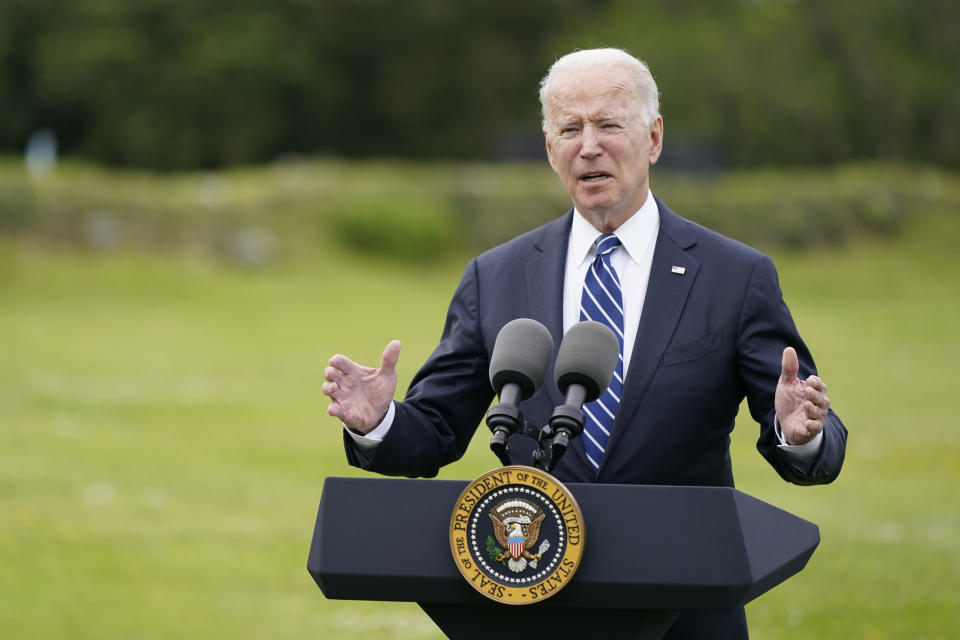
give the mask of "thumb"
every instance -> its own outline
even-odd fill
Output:
[[[782,357],[782,365],[781,380],[786,383],[790,383],[797,379],[799,368],[799,364],[797,354],[794,348],[788,347],[784,349]]]
[[[395,370],[399,357],[402,346],[401,342],[397,340],[392,340],[386,347],[382,355],[381,364],[380,368],[382,372],[391,373]]]

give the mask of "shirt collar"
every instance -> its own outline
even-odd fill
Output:
[[[639,210],[627,219],[614,233],[620,240],[630,259],[637,263],[657,233],[659,226],[659,212],[652,193],[648,190],[647,199]],[[581,265],[594,257],[594,243],[602,234],[575,209],[571,231],[569,249],[576,260],[576,264]]]

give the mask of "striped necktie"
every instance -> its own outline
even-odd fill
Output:
[[[621,395],[623,383],[623,363],[624,325],[622,296],[619,278],[611,263],[611,253],[621,246],[621,242],[614,234],[604,234],[597,239],[595,258],[586,275],[580,309],[580,321],[591,320],[600,322],[610,327],[619,340],[620,356],[608,389],[595,401],[585,404],[583,408],[586,419],[583,442],[588,458],[596,473],[599,468],[611,431]]]

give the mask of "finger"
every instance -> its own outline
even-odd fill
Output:
[[[805,413],[809,419],[822,421],[827,415],[827,411],[828,410],[811,402],[807,401],[804,405]]]
[[[336,402],[331,402],[327,409],[327,414],[333,417],[340,418],[341,414],[342,408],[340,404]]]
[[[339,391],[339,385],[333,382],[324,382],[321,386],[321,390],[323,394],[331,398]]]
[[[402,346],[401,342],[397,340],[392,340],[386,347],[382,355],[381,362],[381,371],[384,372],[391,373],[395,370],[399,357]]]
[[[804,381],[807,386],[812,388],[821,393],[826,393],[827,389],[827,385],[816,375],[811,375]]]
[[[345,374],[349,374],[359,368],[357,364],[349,358],[340,354],[336,354],[330,358],[329,365],[337,369]]]
[[[830,406],[830,402],[829,398],[826,394],[808,386],[805,389],[805,398],[823,410],[827,410]]]
[[[808,434],[812,437],[814,437],[823,430],[825,424],[821,421],[811,420],[807,420],[804,425],[807,430]]]
[[[338,382],[343,376],[342,370],[332,366],[327,366],[324,371],[324,377],[327,381],[332,382]]]
[[[791,346],[784,349],[782,356],[782,366],[781,379],[785,382],[790,383],[797,379],[799,368],[798,358],[795,350]]]

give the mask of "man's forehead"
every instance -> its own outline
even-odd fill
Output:
[[[628,90],[617,87],[608,90],[600,94],[592,94],[584,92],[569,94],[559,92],[552,97],[550,103],[551,120],[558,122],[587,120],[594,121],[627,119],[636,114],[636,100]]]
[[[578,69],[561,72],[551,83],[549,97],[552,119],[556,120],[570,116],[583,117],[586,109],[588,118],[595,119],[605,115],[622,117],[636,99],[636,88],[622,69],[602,67],[595,69]]]

